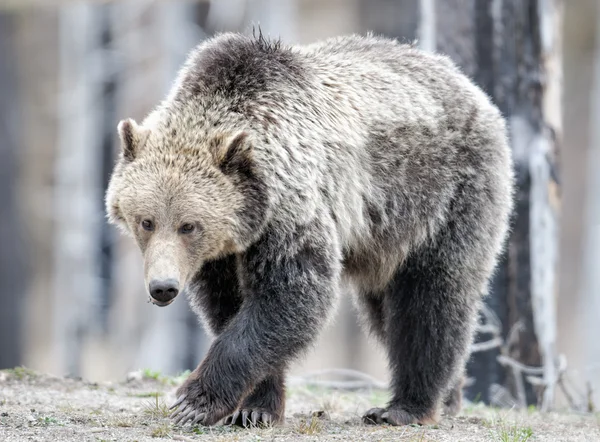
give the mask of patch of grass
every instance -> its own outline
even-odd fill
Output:
[[[171,386],[175,386],[179,385],[185,381],[191,372],[189,369],[179,374],[174,376],[170,376],[164,375],[159,371],[155,371],[150,369],[142,369],[142,375],[143,379],[154,380],[163,384]]]
[[[66,403],[68,404],[58,406],[57,409],[63,413],[68,414],[72,414],[77,411],[76,410],[74,406],[70,403]]]
[[[37,421],[38,424],[42,426],[58,425],[60,426],[64,425],[64,424],[58,421],[55,417],[50,416],[47,416],[43,417],[39,417]]]
[[[321,421],[317,416],[312,416],[309,420],[301,419],[296,428],[296,432],[300,434],[307,435],[315,435],[321,433],[323,426]]]
[[[150,436],[154,438],[170,438],[171,436],[172,427],[170,423],[165,423],[153,428],[151,431]]]
[[[117,418],[110,422],[111,426],[123,428],[127,428],[132,427],[134,426],[134,422],[130,419],[126,418]]]
[[[416,438],[411,438],[409,442],[425,442],[425,431],[424,431],[420,433],[421,434],[415,437]]]
[[[151,379],[158,380],[162,376],[160,371],[156,371],[149,369],[144,369],[142,370],[143,378],[146,379]]]
[[[150,401],[146,406],[143,411],[146,416],[156,419],[169,417],[170,413],[169,407],[163,402],[165,401],[160,401],[157,394],[154,401]]]
[[[170,385],[174,386],[182,384],[189,376],[192,372],[190,370],[186,370],[178,375],[170,377],[167,378],[167,383]]]
[[[533,430],[527,426],[520,426],[515,422],[511,424],[500,420],[490,422],[490,433],[492,437],[492,440],[499,442],[528,442],[533,436]]]
[[[466,402],[463,406],[462,410],[462,414],[472,414],[477,412],[478,411],[483,410],[489,408],[483,402],[477,401],[479,402]]]
[[[386,405],[390,398],[390,394],[388,391],[375,389],[371,392],[369,400],[374,407],[383,407]]]
[[[152,392],[132,393],[127,393],[127,396],[131,397],[144,398],[153,398],[163,396],[164,394],[163,392],[153,391]]]
[[[203,435],[206,434],[204,428],[200,426],[194,426],[192,429],[192,433],[199,435]]]
[[[325,397],[320,401],[320,408],[325,412],[329,413],[334,412],[341,409],[343,404],[341,398],[337,394],[333,394]]]
[[[233,426],[229,426],[221,425],[212,427],[208,427],[200,425],[195,425],[190,428],[189,433],[197,435],[202,435],[223,436],[224,440],[229,441],[238,440],[239,436],[235,433],[239,433],[249,437],[252,435],[248,433],[248,429],[244,429],[240,427]],[[243,439],[246,440],[251,440],[249,439]]]
[[[487,419],[482,419],[480,423],[481,423],[482,426],[486,428],[491,429],[494,427],[494,421]]]
[[[323,386],[315,384],[308,384],[303,388],[309,392],[313,394],[320,395],[322,395],[330,392],[330,390]]]
[[[69,422],[73,424],[79,425],[92,426],[96,427],[101,426],[101,424],[98,420],[90,418],[91,417],[81,416],[74,416],[68,418]]]
[[[38,376],[38,375],[35,371],[23,366],[19,366],[14,368],[3,370],[11,376],[19,380],[34,378]]]

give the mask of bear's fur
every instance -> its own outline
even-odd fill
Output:
[[[236,424],[281,422],[284,412],[284,379],[287,365],[313,342],[333,311],[338,293],[349,283],[357,289],[356,304],[366,326],[387,349],[392,376],[392,399],[386,408],[367,411],[366,422],[400,424],[435,422],[443,405],[453,412],[459,409],[462,375],[480,302],[506,235],[512,198],[512,165],[503,118],[484,93],[467,79],[448,58],[375,36],[346,36],[304,46],[288,47],[276,42],[234,34],[222,34],[201,44],[189,57],[168,97],[138,126],[132,119],[119,125],[123,151],[107,191],[108,218],[135,237],[144,255],[147,285],[167,280],[172,294],[184,288],[193,307],[216,338],[204,360],[179,390],[174,416],[179,423],[215,424],[223,418]],[[164,306],[173,300],[168,295],[159,296],[151,289],[153,302]]]

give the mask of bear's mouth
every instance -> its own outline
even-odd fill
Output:
[[[175,298],[165,302],[154,299],[153,297],[149,295],[147,303],[148,302],[160,307],[165,307],[171,304],[175,299]]]

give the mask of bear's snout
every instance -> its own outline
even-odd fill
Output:
[[[175,298],[179,292],[179,283],[174,279],[168,279],[166,280],[152,280],[149,285],[149,292],[151,297],[151,301],[156,305],[163,307],[169,305]]]

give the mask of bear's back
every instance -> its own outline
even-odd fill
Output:
[[[491,118],[500,119],[500,115],[485,94],[471,82],[449,58],[443,55],[428,53],[409,45],[385,38],[370,36],[351,35],[333,38],[299,48],[299,52],[306,57],[305,66],[310,66],[315,75],[313,87],[326,93],[328,88],[333,102],[343,99],[352,101],[351,105],[361,111],[361,121],[370,125],[377,124],[382,120],[388,123],[395,120],[400,124],[421,124],[437,126],[445,122],[457,128],[464,126],[474,106]]]

